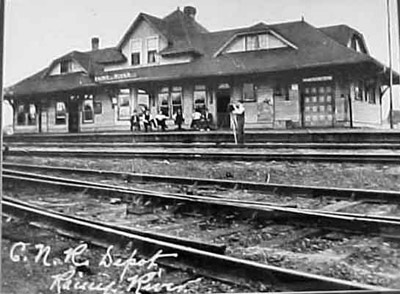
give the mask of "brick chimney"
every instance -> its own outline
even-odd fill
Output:
[[[93,37],[91,40],[92,51],[100,49],[99,48],[99,43],[100,41],[98,37]]]
[[[196,9],[195,7],[191,6],[185,6],[183,11],[185,15],[186,15],[194,19],[196,15],[197,10]]]

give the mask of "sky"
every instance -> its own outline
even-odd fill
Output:
[[[196,19],[210,31],[214,31],[253,25],[262,21],[268,24],[299,20],[304,17],[305,21],[317,27],[341,24],[347,24],[363,33],[371,55],[388,65],[387,7],[386,0],[190,0],[149,0],[143,1],[130,0],[6,0],[5,39],[5,70],[4,85],[9,86],[48,66],[52,60],[73,50],[84,51],[90,50],[90,39],[95,36],[100,38],[100,47],[116,46],[121,37],[140,12],[144,12],[161,18],[177,9],[189,5],[197,8]],[[393,68],[400,73],[399,41],[396,0],[389,0],[391,5],[393,56]],[[400,107],[400,97],[397,97],[395,106]]]

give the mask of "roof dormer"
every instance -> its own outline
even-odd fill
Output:
[[[353,34],[350,40],[349,41],[347,46],[358,52],[366,54],[368,54],[368,52],[366,48],[366,46],[362,37],[357,34]]]
[[[321,31],[342,45],[352,49],[360,53],[369,54],[367,46],[364,37],[361,33],[354,29],[346,25],[335,25],[337,26],[332,26],[320,28]]]
[[[49,68],[48,75],[52,76],[59,75],[74,73],[81,72],[87,72],[84,68],[79,62],[72,58],[62,58],[53,62]]]
[[[297,47],[289,41],[272,30],[268,29],[267,30],[263,30],[249,31],[238,33],[231,37],[215,54],[216,57],[221,54],[230,53],[243,52],[264,50],[268,50],[280,48],[292,48],[297,49]]]

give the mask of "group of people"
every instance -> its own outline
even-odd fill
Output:
[[[192,115],[191,129],[198,130],[211,130],[213,123],[213,119],[212,115],[208,110],[207,108],[201,108],[203,109],[196,108]]]
[[[140,131],[143,127],[146,133],[149,129],[161,127],[162,131],[167,130],[167,120],[170,118],[161,111],[153,117],[148,109],[146,109],[141,113],[139,113],[135,110],[131,117],[131,131],[137,130]],[[244,133],[245,111],[244,105],[240,101],[233,104],[229,104],[228,109],[230,116],[230,123],[235,139],[235,143],[240,144],[244,144]],[[193,113],[190,128],[196,130],[211,130],[213,123],[213,119],[212,115],[207,108],[197,108]],[[173,116],[175,125],[177,125],[177,130],[182,130],[182,126],[184,122],[184,118],[180,107]]]
[[[167,116],[166,116],[160,111],[154,118],[151,114],[150,111],[146,109],[143,113],[139,113],[135,110],[132,115],[131,118],[131,131],[135,130],[139,131],[143,128],[147,133],[150,127],[150,131],[153,128],[158,128],[159,125],[163,131],[167,128],[166,123]]]
[[[163,132],[168,128],[166,123],[169,117],[165,115],[162,111],[159,111],[154,117],[147,108],[141,113],[139,113],[135,110],[132,115],[130,120],[131,126],[130,128],[132,132],[133,130],[139,131],[143,128],[147,132],[153,129],[158,129],[159,126]],[[184,121],[181,109],[178,109],[174,115],[175,121],[176,126],[177,124],[179,131],[181,128]]]

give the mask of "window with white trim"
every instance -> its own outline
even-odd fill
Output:
[[[159,111],[161,111],[164,115],[169,116],[169,112],[170,108],[169,103],[169,89],[168,87],[164,87],[162,88],[161,88],[158,94],[158,101]]]
[[[142,40],[140,39],[132,39],[130,42],[130,51],[131,49],[130,64],[133,65],[137,65],[141,64],[141,60],[142,44]]]
[[[67,115],[66,107],[66,103],[64,102],[59,101],[57,102],[56,103],[56,109],[55,124],[58,125],[62,125],[66,124],[66,113]]]
[[[118,96],[117,95],[118,101],[118,119],[121,120],[129,120],[131,115],[131,104],[130,89],[126,88],[121,88],[123,89],[119,89]]]
[[[174,115],[177,111],[178,109],[182,109],[182,87],[180,87],[174,86],[176,87],[172,87],[171,97],[172,109],[172,113],[169,115]]]
[[[250,51],[271,49],[288,47],[288,45],[279,37],[275,35],[271,32],[266,32],[262,33],[257,33],[239,36],[228,46],[225,52],[230,53],[237,52]]]
[[[152,64],[150,63],[155,63],[157,62],[158,44],[158,37],[150,37],[146,39],[147,45],[147,63]]]
[[[355,89],[354,87],[355,93],[355,100],[362,101],[364,100],[365,94],[365,84],[363,80],[359,80],[355,82]]]
[[[83,116],[82,114],[83,119],[83,123],[93,123],[94,121],[94,114],[93,99],[93,95],[86,94],[85,96],[84,94],[83,109]]]
[[[242,97],[243,101],[249,102],[253,102],[256,101],[256,88],[254,84],[252,83],[243,83],[242,93]]]
[[[19,104],[17,108],[17,125],[26,125],[26,117],[25,104]]]
[[[28,104],[22,103],[17,106],[17,125],[23,126],[26,125],[36,125],[37,121],[37,112],[36,105],[34,104]]]
[[[206,96],[207,98],[206,86],[204,85],[195,85],[193,98],[194,100],[193,107],[194,105],[194,110],[200,109],[204,109],[206,106]]]
[[[61,74],[66,73],[72,72],[72,60],[63,60],[61,61],[60,62],[60,72]]]
[[[250,36],[246,36],[246,51],[249,51],[256,50],[260,49],[258,37],[258,35],[248,35]]]

